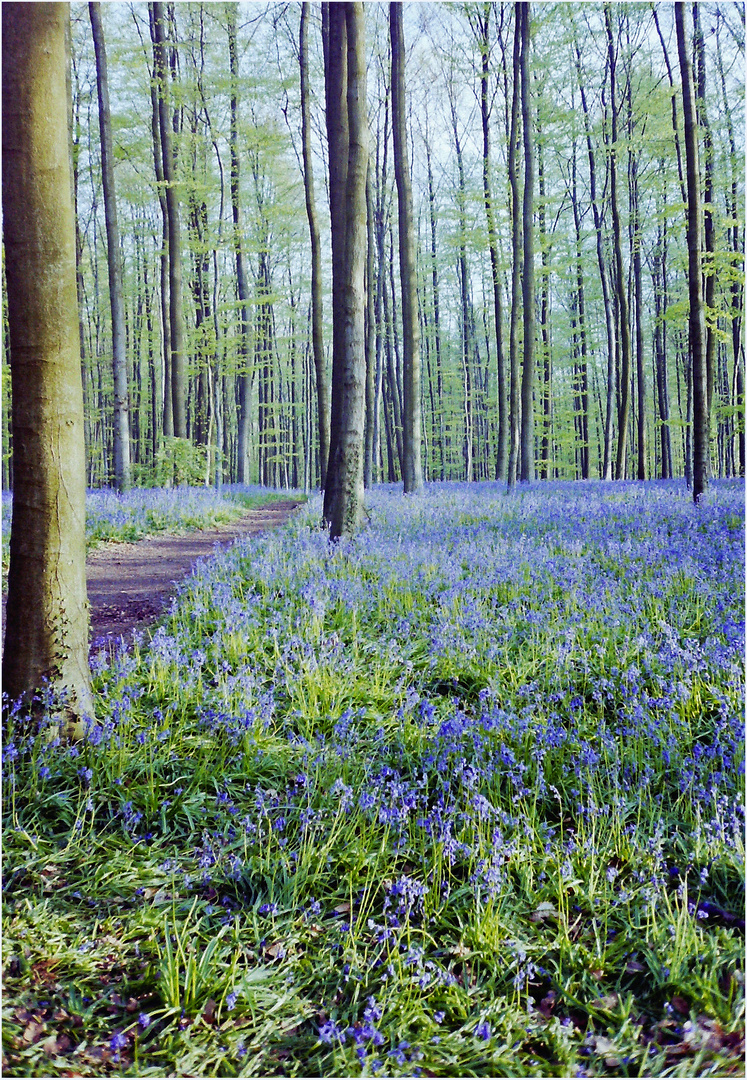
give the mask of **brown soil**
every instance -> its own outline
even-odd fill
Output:
[[[134,631],[144,630],[158,618],[169,605],[177,583],[187,575],[197,559],[208,557],[229,546],[239,537],[255,535],[286,522],[300,503],[293,501],[283,501],[248,511],[232,523],[182,535],[153,536],[136,543],[108,543],[94,550],[87,558],[87,574],[92,650],[112,646],[121,638],[130,641]]]

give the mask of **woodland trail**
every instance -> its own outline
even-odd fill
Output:
[[[301,503],[289,500],[250,510],[231,523],[181,535],[149,536],[136,543],[108,543],[94,550],[87,558],[87,578],[90,609],[91,651],[113,647],[120,639],[131,640],[133,632],[144,630],[158,618],[167,607],[178,583],[189,573],[197,559],[208,557],[229,546],[240,537],[257,535],[285,523]]]

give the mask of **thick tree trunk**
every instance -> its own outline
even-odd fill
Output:
[[[412,494],[421,490],[423,485],[421,453],[421,371],[414,227],[405,117],[405,53],[403,23],[403,7],[400,1],[390,4],[390,28],[392,63],[392,119],[395,175],[398,197],[398,224],[403,336],[403,480],[404,492]]]
[[[69,7],[63,3],[5,3],[2,7],[2,199],[11,365],[14,483],[6,627],[3,662],[3,690],[9,700],[30,699],[47,682],[70,733],[81,734],[80,718],[94,715],[87,655],[89,622],[85,570],[85,476],[84,425],[76,287],[75,235],[69,141],[66,36],[69,32]]]
[[[682,84],[688,205],[687,214],[689,317],[689,342],[692,374],[693,430],[692,444],[693,498],[697,504],[707,489],[708,477],[709,422],[706,360],[706,342],[701,259],[701,209],[697,114],[689,42],[686,35],[684,2],[675,2],[675,19]]]
[[[118,491],[125,491],[131,483],[129,414],[129,396],[125,339],[125,321],[122,272],[114,175],[112,138],[105,43],[99,3],[90,2],[89,9],[96,64],[102,178],[107,244],[110,306],[112,327],[112,350],[114,393],[114,447],[115,483]]]
[[[299,45],[302,144],[303,166],[306,207],[310,234],[311,258],[312,342],[316,381],[319,440],[319,452],[321,468],[320,487],[324,490],[329,450],[330,405],[329,396],[329,384],[324,353],[321,251],[321,245],[315,198],[311,144],[310,102],[308,67],[308,34],[309,2],[302,2]]]
[[[331,447],[324,504],[324,520],[328,522],[331,539],[351,535],[359,525],[363,507],[363,478],[365,391],[365,304],[366,208],[365,189],[368,158],[368,133],[363,3],[359,1],[327,5],[329,29],[325,70],[329,115],[327,129],[335,134],[330,139],[330,192],[333,229],[333,293],[340,296],[342,323],[334,344],[333,361]],[[334,188],[337,198],[344,196],[342,208],[331,199]],[[335,157],[345,154],[345,168]],[[344,171],[344,187],[337,182]],[[334,234],[343,225],[342,237]],[[344,124],[338,110],[345,115]]]

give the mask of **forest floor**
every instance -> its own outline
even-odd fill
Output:
[[[122,638],[131,639],[134,632],[144,630],[155,621],[168,605],[178,582],[188,574],[198,559],[209,557],[241,537],[256,535],[285,523],[300,504],[295,500],[287,500],[249,510],[233,522],[180,535],[149,535],[136,543],[108,542],[90,553],[87,558],[87,579],[90,608],[91,650],[113,645]]]

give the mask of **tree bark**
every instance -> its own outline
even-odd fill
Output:
[[[239,75],[236,24],[236,3],[227,5],[227,28],[231,85],[230,118],[230,183],[233,229],[233,242],[235,257],[240,318],[240,342],[239,346],[240,368],[238,373],[239,385],[239,407],[237,438],[237,478],[239,483],[248,483],[250,479],[249,456],[252,375],[250,362],[251,344],[250,295],[242,244],[240,194],[240,159],[238,143],[239,105]]]
[[[610,186],[610,198],[613,226],[613,248],[615,264],[614,284],[619,318],[619,341],[621,356],[620,385],[620,406],[618,412],[618,439],[615,474],[617,480],[625,479],[627,444],[627,435],[630,407],[631,355],[630,324],[623,263],[619,204],[617,187],[618,115],[616,96],[616,57],[612,31],[610,3],[606,3],[604,7],[610,75],[611,146],[609,166]]]
[[[497,236],[490,178],[491,174],[489,88],[490,39],[489,32],[491,3],[485,2],[482,17],[478,15],[479,41],[481,52],[481,114],[483,138],[483,198],[485,207],[492,278],[494,319],[495,324],[498,421],[496,463],[496,479],[504,482],[506,478],[508,451],[508,405],[505,382],[505,365],[503,343],[501,288]]]
[[[324,353],[323,332],[321,245],[315,198],[311,143],[310,101],[308,67],[308,34],[309,2],[302,2],[299,44],[302,146],[304,182],[306,207],[310,233],[311,255],[312,343],[316,380],[320,462],[321,466],[320,488],[325,489],[329,447],[330,411],[329,384]]]
[[[5,643],[3,661],[3,690],[11,702],[22,699],[28,703],[46,682],[54,698],[54,711],[66,720],[69,734],[82,734],[81,717],[94,715],[88,663],[89,621],[85,569],[85,475],[84,424],[76,286],[75,228],[73,217],[71,160],[68,133],[67,42],[70,8],[64,3],[5,3],[2,7],[2,199],[11,364],[14,484]]]
[[[163,2],[152,2],[153,17],[152,22],[155,77],[158,87],[159,130],[168,224],[169,306],[173,432],[176,438],[187,438],[186,413],[186,376],[184,350],[184,323],[182,289],[181,233],[179,201],[176,188],[175,163],[172,138],[173,130],[169,113],[169,72],[166,51],[166,15]]]
[[[686,33],[684,3],[679,0],[675,4],[675,18],[678,50],[682,84],[688,205],[687,210],[688,284],[690,308],[689,315],[689,342],[692,377],[693,423],[692,431],[692,480],[693,500],[697,504],[707,489],[709,429],[704,310],[701,257],[701,208],[697,113],[689,44]]]
[[[421,373],[415,242],[405,114],[405,53],[403,23],[403,8],[401,2],[392,2],[390,6],[390,27],[392,74],[392,120],[395,176],[398,198],[398,225],[403,337],[403,485],[405,494],[417,493],[423,486],[421,454]]]
[[[351,535],[359,526],[363,505],[363,454],[365,399],[365,304],[366,208],[365,189],[368,158],[368,133],[363,3],[359,1],[327,5],[328,33],[325,70],[330,138],[330,193],[333,243],[333,294],[340,297],[342,322],[333,344],[333,355],[331,447],[324,501],[324,521],[329,523],[330,539]],[[344,186],[339,180],[344,173]],[[337,157],[344,154],[344,163]]]
[[[516,4],[517,16],[521,24],[521,104],[524,154],[524,182],[522,208],[523,252],[522,298],[523,308],[523,359],[521,393],[520,481],[525,482],[534,481],[534,417],[533,400],[535,360],[535,287],[533,213],[534,197],[534,152],[530,97],[529,53],[531,45],[530,34],[530,4],[525,0]]]
[[[515,7],[515,16],[513,50],[513,87],[511,105],[507,167],[511,201],[512,243],[512,266],[509,352],[510,362],[510,430],[507,486],[510,491],[515,485],[519,460],[520,438],[520,382],[519,359],[519,322],[521,299],[522,248],[521,211],[516,160],[519,121],[521,45],[521,33],[519,9],[521,5],[517,3]]]
[[[125,491],[131,484],[129,404],[122,269],[118,227],[107,67],[104,35],[99,2],[90,2],[89,10],[95,54],[101,151],[102,181],[107,239],[109,290],[112,330],[112,352],[114,391],[114,448],[115,482],[118,491]]]

